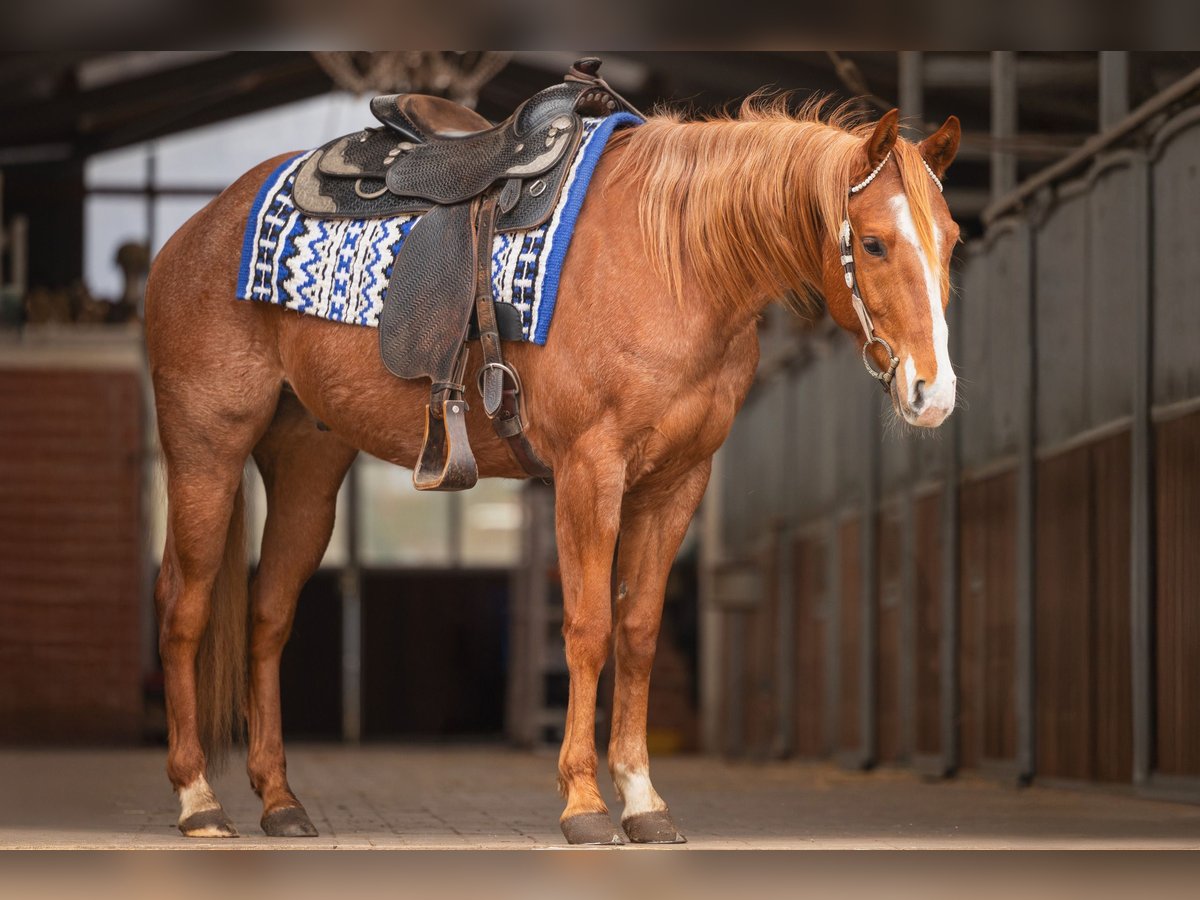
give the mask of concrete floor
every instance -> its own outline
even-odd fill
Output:
[[[475,849],[556,848],[566,846],[556,824],[561,807],[554,789],[556,759],[550,754],[527,754],[496,747],[296,746],[288,757],[291,782],[322,834],[317,840],[267,840],[258,828],[259,807],[242,773],[232,769],[216,781],[217,793],[244,836],[236,841],[184,840],[175,829],[176,806],[164,774],[163,750],[0,750],[0,848],[300,848]],[[1200,807],[1134,798],[1118,793],[1036,787],[1020,790],[973,777],[932,783],[905,772],[850,773],[825,765],[792,763],[732,764],[706,757],[662,758],[654,762],[655,781],[690,841],[685,849],[998,848],[1125,848],[1200,849]]]

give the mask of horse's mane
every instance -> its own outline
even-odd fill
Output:
[[[745,100],[735,114],[727,111],[689,120],[681,112],[658,110],[642,126],[617,132],[609,146],[624,148],[616,155],[614,177],[636,178],[640,186],[639,221],[653,264],[682,303],[685,272],[729,302],[740,304],[790,294],[806,302],[820,296],[824,254],[834,245],[847,209],[849,187],[865,165],[861,147],[875,126],[848,105],[829,108],[829,97],[813,98],[794,112],[789,94],[770,95],[759,92]],[[894,153],[923,248],[935,266],[939,264],[932,223],[932,185],[916,146],[898,139]]]

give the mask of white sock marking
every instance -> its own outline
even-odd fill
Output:
[[[633,770],[617,765],[612,772],[617,789],[625,804],[622,816],[622,821],[639,814],[656,811],[663,811],[667,809],[667,805],[657,793],[652,784],[647,769]]]
[[[220,804],[204,776],[200,776],[189,785],[178,790],[178,794],[181,810],[179,821],[181,825],[188,818],[197,813],[213,809],[220,808]]]

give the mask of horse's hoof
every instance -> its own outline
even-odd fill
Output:
[[[239,837],[237,829],[221,807],[217,807],[195,813],[178,823],[178,828],[185,837],[200,838],[235,838]]]
[[[607,813],[583,813],[561,820],[560,824],[564,835],[571,845],[622,845],[623,841]]]
[[[667,844],[679,844],[686,843],[686,838],[678,831],[669,814],[665,809],[632,815],[622,821],[622,826],[630,841],[636,843]]]
[[[286,837],[291,838],[318,837],[318,832],[302,807],[288,807],[275,810],[263,816],[260,824],[265,834],[271,837]]]

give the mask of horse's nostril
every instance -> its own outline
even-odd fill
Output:
[[[914,383],[913,390],[913,399],[912,404],[915,410],[920,410],[924,405],[925,400],[924,396],[925,380],[918,380]]]

